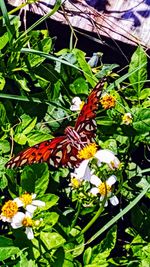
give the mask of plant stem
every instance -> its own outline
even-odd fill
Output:
[[[75,217],[75,218],[72,223],[71,228],[73,228],[76,224],[76,222],[78,218],[81,208],[81,201],[79,201],[78,204],[77,211]]]
[[[81,232],[81,234],[85,233],[92,225],[99,217],[103,211],[104,210],[104,206],[106,201],[106,199],[105,197],[100,207],[95,215],[91,220],[83,229]]]

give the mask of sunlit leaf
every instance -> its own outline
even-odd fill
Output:
[[[61,246],[65,243],[65,240],[60,234],[56,233],[52,232],[54,233],[49,233],[41,232],[40,235],[40,237],[43,243],[44,243],[48,250],[60,247]]]
[[[0,239],[0,261],[4,261],[4,260],[9,258],[13,255],[17,254],[20,251],[18,247],[15,247],[11,239],[9,239],[5,237],[1,236]]]
[[[21,177],[21,182],[22,188],[26,191],[30,193],[35,193],[39,196],[37,197],[43,196],[47,188],[49,180],[49,173],[47,164],[43,164],[45,163],[41,164],[35,164],[31,166],[26,166],[23,171]]]
[[[150,131],[150,110],[148,109],[146,109],[142,108],[144,109],[139,109],[137,113],[135,113],[135,122],[133,122],[133,128],[137,131],[141,133],[145,133]]]
[[[143,48],[139,46],[136,50],[132,56],[131,61],[129,67],[129,73],[131,72],[140,66],[142,66],[145,62],[145,65],[141,68],[136,71],[129,76],[130,83],[132,84],[133,88],[137,91],[137,95],[141,94],[140,93],[140,90],[143,88],[145,80],[147,79],[147,58],[146,54],[143,49]]]

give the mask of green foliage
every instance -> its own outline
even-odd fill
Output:
[[[0,243],[0,266],[22,266],[79,267],[146,266],[150,266],[150,236],[149,225],[150,221],[149,200],[149,184],[150,178],[149,174],[150,112],[150,93],[147,78],[149,74],[147,70],[147,56],[142,46],[136,49],[131,59],[128,72],[120,76],[113,71],[120,66],[116,64],[102,64],[101,54],[99,62],[87,60],[85,51],[75,48],[71,49],[65,48],[59,51],[55,51],[55,39],[49,36],[48,30],[38,30],[34,29],[44,18],[38,21],[24,32],[20,30],[21,23],[19,17],[8,14],[3,0],[0,3],[3,18],[0,22],[0,122],[0,195],[1,212],[0,223],[1,232]],[[91,196],[90,191],[93,186],[87,181],[82,181],[80,186],[74,187],[69,174],[75,170],[60,168],[53,168],[46,163],[38,163],[13,170],[4,168],[6,163],[10,157],[28,147],[52,138],[56,135],[62,135],[66,126],[75,124],[76,114],[71,112],[70,107],[73,97],[79,96],[85,101],[92,87],[104,76],[108,77],[108,81],[104,88],[102,97],[107,94],[115,99],[115,104],[110,108],[104,108],[102,100],[96,117],[97,127],[96,141],[102,149],[108,149],[114,152],[122,163],[115,171],[104,164],[98,167],[94,158],[90,165],[95,167],[95,173],[100,175],[102,181],[112,175],[117,176],[117,185],[114,186],[112,194],[116,195],[120,202],[118,206],[111,208],[105,206],[106,198],[101,202],[98,196]],[[42,203],[46,205],[39,204],[32,215],[34,238],[30,240],[26,234],[27,227],[23,225],[19,228],[13,228],[11,222],[5,222],[2,216],[4,206],[6,202],[27,194],[33,196],[32,205],[36,207],[36,203]],[[19,212],[24,212],[28,205],[19,207]],[[60,4],[58,0],[52,12],[57,9]]]

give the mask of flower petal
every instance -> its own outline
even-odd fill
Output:
[[[96,195],[99,193],[99,189],[97,187],[93,187],[90,191],[91,194]]]
[[[72,105],[70,106],[70,110],[73,111],[79,111],[80,110],[80,106],[82,102],[80,98],[78,97],[74,97],[72,100]]]
[[[26,233],[28,239],[30,240],[34,238],[34,236],[33,231],[31,227],[26,227],[25,233]]]
[[[33,200],[32,203],[32,205],[39,207],[44,207],[45,206],[45,202],[44,202],[40,200]]]
[[[0,220],[2,220],[4,222],[8,222],[8,223],[12,222],[12,218],[9,218],[5,216],[1,215],[0,216]]]
[[[111,185],[115,184],[116,180],[117,182],[117,177],[115,175],[111,175],[107,180],[106,182],[109,186],[113,186]]]
[[[21,198],[16,198],[12,201],[16,202],[18,207],[20,207],[24,206],[24,203],[19,199]]]
[[[119,159],[116,157],[112,151],[105,149],[100,149],[102,150],[98,150],[95,155],[96,158],[101,162],[107,163],[110,167],[112,169],[114,169],[114,167],[117,168],[119,167],[120,163]]]
[[[115,196],[114,196],[109,199],[112,205],[115,206],[119,204],[119,201],[117,197]]]
[[[25,213],[26,217],[28,217],[32,218],[33,217],[33,213],[26,211]]]
[[[17,212],[13,218],[12,217],[12,221],[11,224],[12,228],[16,229],[22,227],[22,222],[26,215],[22,212]]]
[[[114,159],[114,155],[113,152],[109,151],[111,150],[103,149],[101,149],[97,151],[95,155],[95,157],[99,159],[101,161],[99,162],[109,163]]]
[[[97,187],[102,183],[99,177],[95,175],[91,175],[90,182]]]
[[[85,160],[83,160],[80,164],[78,168],[75,168],[75,172],[77,176],[82,177],[80,178],[88,181],[89,181],[91,176],[91,172],[89,167],[88,164],[89,160],[87,159]]]
[[[34,199],[35,199],[37,194],[36,193],[32,193],[31,195],[33,200]]]
[[[30,204],[26,206],[26,211],[32,214],[34,213],[34,212],[37,208],[38,207],[31,204]]]

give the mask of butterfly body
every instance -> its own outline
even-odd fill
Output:
[[[48,164],[57,168],[61,166],[70,168],[77,167],[81,161],[78,157],[78,152],[85,146],[93,141],[95,136],[97,127],[95,119],[96,115],[96,110],[98,109],[99,99],[105,81],[104,77],[96,86],[91,92],[78,117],[74,128],[70,126],[66,127],[65,131],[63,136],[57,137],[50,140],[45,141],[28,148],[20,152],[17,156],[13,157],[10,161],[7,162],[6,167],[9,168],[19,167],[24,165],[43,162],[47,162]]]

